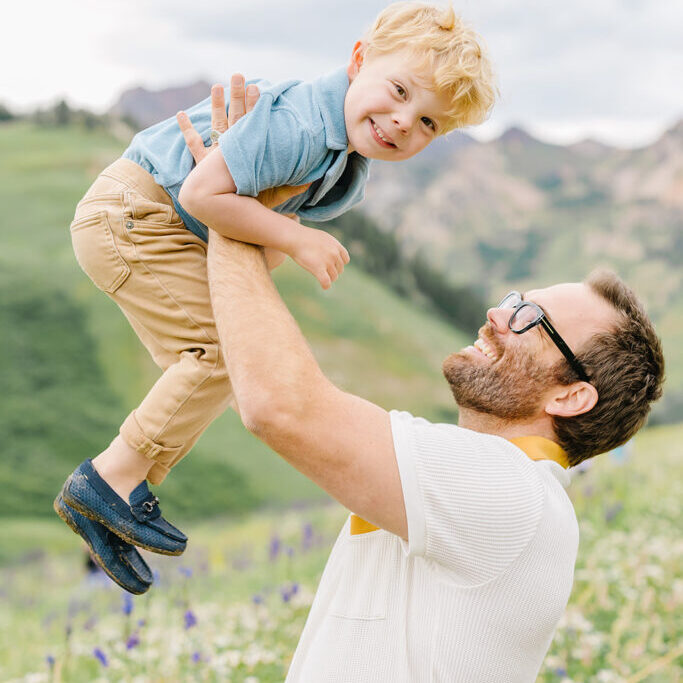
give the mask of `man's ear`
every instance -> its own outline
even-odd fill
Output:
[[[353,81],[359,72],[364,60],[365,52],[368,44],[362,41],[357,41],[354,46],[349,64],[347,68],[347,72],[350,82]]]
[[[562,417],[572,417],[588,412],[594,407],[598,400],[598,393],[594,386],[586,382],[576,382],[572,384],[559,387],[557,391],[553,392],[544,407],[547,414]]]

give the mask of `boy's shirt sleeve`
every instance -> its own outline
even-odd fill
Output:
[[[262,96],[252,111],[244,116],[219,138],[219,145],[226,163],[235,183],[238,195],[256,196],[264,189],[286,185],[294,185],[306,182],[312,145],[311,134],[291,110],[283,106],[273,105],[271,97]]]

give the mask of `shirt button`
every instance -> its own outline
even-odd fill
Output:
[[[131,229],[135,226],[134,225],[133,221],[127,221],[126,224],[125,223],[127,229]]]

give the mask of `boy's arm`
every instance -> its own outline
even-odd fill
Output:
[[[288,254],[301,266],[313,274],[326,290],[341,273],[349,258],[348,252],[333,236],[323,231],[304,226],[265,207],[256,198],[236,195],[236,185],[218,147],[206,155],[185,180],[179,195],[180,204],[196,218],[222,235],[244,242],[270,247]]]
[[[239,196],[232,176],[218,146],[207,154],[184,181],[179,197],[181,205],[194,216],[221,234],[238,240],[285,250],[295,240],[294,234],[300,228],[290,219],[267,209],[252,197]]]

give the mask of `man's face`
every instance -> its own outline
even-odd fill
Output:
[[[443,126],[443,113],[449,105],[448,98],[431,90],[425,78],[417,74],[411,66],[411,55],[405,51],[390,54],[371,56],[359,65],[353,61],[349,67],[350,86],[345,99],[344,112],[350,151],[356,151],[365,157],[389,161],[398,161],[408,159],[419,152],[438,136]]]
[[[490,308],[487,313],[487,322],[480,328],[478,338],[473,345],[449,356],[443,363],[443,371],[459,406],[507,420],[519,420],[542,416],[544,405],[549,395],[558,385],[558,373],[564,370],[567,361],[539,324],[523,334],[514,334],[507,325],[512,314],[512,309]],[[615,315],[609,304],[582,283],[567,283],[524,293],[524,299],[539,304],[560,335],[575,354],[595,334],[610,328]]]

